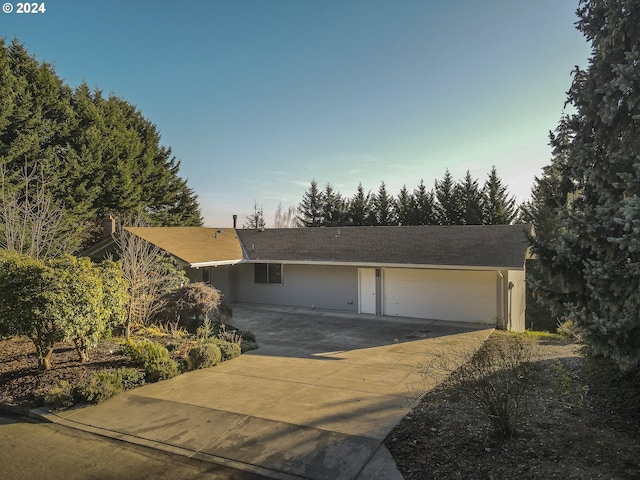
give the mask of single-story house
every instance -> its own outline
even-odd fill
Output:
[[[330,227],[250,230],[244,229],[195,227],[149,227],[127,228],[134,234],[156,245],[175,257],[186,270],[190,280],[209,283],[221,291],[229,301],[329,309],[375,315],[397,316],[490,324],[514,331],[523,331],[525,327],[525,261],[528,256],[527,233],[532,233],[532,225],[469,226]]]

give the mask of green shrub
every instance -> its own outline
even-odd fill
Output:
[[[254,333],[250,331],[244,331],[240,332],[243,338],[243,340],[247,340],[247,341],[256,343],[256,338]]]
[[[145,367],[145,378],[147,382],[151,383],[172,378],[176,376],[180,373],[177,362],[169,358],[156,361],[146,366]]]
[[[195,345],[190,350],[188,355],[189,365],[192,370],[211,367],[217,365],[222,360],[222,353],[220,347],[213,343],[208,342]]]
[[[152,342],[145,339],[145,340],[138,342],[129,342],[123,347],[123,351],[132,358],[133,361],[142,366],[144,366],[165,359],[170,358],[168,350],[162,345],[156,342]]]
[[[123,384],[121,375],[117,372],[95,372],[82,382],[75,388],[75,398],[81,403],[91,403],[95,404],[100,403],[123,391]]]
[[[241,352],[244,353],[248,351],[255,350],[259,347],[256,341],[248,340],[243,338],[242,342],[241,343]]]
[[[207,340],[207,343],[211,343],[218,346],[220,349],[222,357],[221,356],[221,361],[226,361],[240,356],[242,352],[239,344],[226,341],[218,338],[212,337]]]
[[[73,405],[73,390],[69,382],[64,379],[44,393],[44,404],[55,410],[69,407]]]
[[[145,384],[145,374],[146,373],[134,368],[122,367],[118,369],[117,368],[116,373],[120,376],[122,383],[123,389],[125,390],[139,386]]]
[[[141,342],[128,342],[123,348],[123,352],[129,355],[133,361],[145,368],[145,378],[147,382],[151,383],[171,378],[179,374],[178,364],[170,357],[169,352],[164,346],[158,343],[145,340]]]

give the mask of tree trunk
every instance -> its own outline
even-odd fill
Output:
[[[74,343],[77,353],[78,353],[80,362],[85,363],[89,361],[88,349],[85,342],[81,339],[74,339]]]
[[[125,338],[128,343],[130,340],[130,330],[131,323],[130,318],[128,318],[125,323]]]
[[[53,347],[47,347],[42,351],[38,351],[38,366],[39,370],[46,371],[51,369],[51,361],[52,355],[54,350]]]

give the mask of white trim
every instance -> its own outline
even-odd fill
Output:
[[[200,262],[188,264],[191,268],[198,268],[216,266],[229,265],[233,265],[241,263],[244,263],[242,259],[236,260],[213,261],[205,262]]]
[[[398,268],[456,270],[498,271],[507,269],[510,270],[524,270],[524,263],[521,267],[505,266],[473,266],[465,265],[461,266],[455,265],[410,264],[400,263],[361,262],[322,261],[309,261],[303,260],[299,261],[289,260],[270,260],[262,259],[258,260],[246,259],[241,263],[279,263],[284,264],[307,265],[342,266],[351,266],[367,268]]]

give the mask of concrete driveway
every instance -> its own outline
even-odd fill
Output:
[[[433,386],[434,378],[426,382],[417,369],[435,353],[452,352],[451,345],[458,351],[476,349],[492,331],[485,326],[400,318],[379,317],[295,308],[279,308],[244,304],[234,306],[233,325],[254,332],[261,348],[212,368],[192,372],[120,395],[102,404],[45,416],[50,420],[108,436],[280,479],[344,480],[402,478],[383,442],[390,431],[407,413],[422,393]]]

